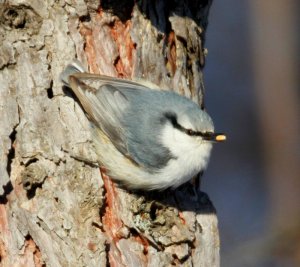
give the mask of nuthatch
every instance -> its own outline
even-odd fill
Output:
[[[213,122],[209,115],[194,102],[174,92],[157,89],[149,83],[132,81],[87,73],[77,60],[68,65],[61,75],[62,82],[74,92],[91,123],[92,138],[94,143],[100,164],[106,169],[109,176],[129,189],[154,190],[162,190],[170,187],[175,188],[188,181],[206,168],[210,155],[213,142],[218,142],[226,140],[225,134],[215,133]]]

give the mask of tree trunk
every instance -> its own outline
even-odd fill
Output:
[[[77,0],[72,1],[0,0],[0,127],[1,140],[0,185],[0,266],[108,266],[219,266],[219,240],[216,213],[205,193],[196,192],[190,183],[174,191],[146,193],[129,192],[116,186],[95,163],[96,156],[91,143],[88,121],[80,107],[71,97],[64,95],[58,74],[76,56],[91,72],[132,79],[146,79],[166,89],[178,92],[191,98],[203,107],[203,86],[202,71],[205,55],[203,45],[208,13],[211,1],[191,1],[187,0],[169,1],[107,1]]]

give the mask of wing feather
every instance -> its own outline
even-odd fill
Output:
[[[77,78],[77,75],[72,75],[69,79],[71,89],[74,92],[91,121],[98,127],[106,134],[117,149],[125,155],[128,155],[128,151],[126,141],[124,129],[122,129],[122,117],[126,108],[127,108],[129,103],[126,97],[122,92],[112,85],[106,84],[101,85],[97,90],[94,88],[87,85]]]
[[[80,80],[86,84],[94,88],[98,88],[103,85],[105,84],[109,84],[117,88],[122,87],[122,88],[139,89],[153,89],[160,90],[160,88],[156,85],[148,81],[142,80],[144,79],[139,79],[135,81],[128,80],[119,78],[96,74],[86,73],[78,72],[80,73],[73,74]]]
[[[139,90],[156,89],[160,90],[158,87],[150,82],[142,80],[134,81],[126,80],[102,75],[86,73],[84,68],[78,60],[75,60],[65,68],[60,77],[63,83],[70,88],[74,92],[87,115],[93,124],[103,132],[120,152],[136,163],[140,161],[139,153],[134,152],[139,149],[139,139],[132,140],[127,136],[125,131],[122,127],[124,121],[126,121],[123,116],[126,110],[129,106],[128,96],[136,95],[135,90]],[[153,157],[157,158],[154,153]],[[135,116],[139,116],[139,114],[135,114]]]

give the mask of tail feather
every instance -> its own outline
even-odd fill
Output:
[[[60,79],[64,85],[70,87],[69,82],[69,77],[74,74],[77,73],[82,72],[86,72],[86,71],[81,62],[75,59],[69,64],[67,66],[64,70],[60,75]]]

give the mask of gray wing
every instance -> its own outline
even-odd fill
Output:
[[[160,133],[158,132],[162,129],[161,114],[163,113],[159,104],[155,102],[156,97],[153,97],[152,90],[137,90],[124,86],[124,81],[121,87],[117,88],[109,84],[105,84],[101,86],[97,90],[89,86],[77,79],[77,74],[69,78],[71,88],[78,98],[81,104],[92,122],[104,132],[119,151],[130,158],[135,162],[151,170],[164,167],[168,162],[173,157],[168,149],[162,145],[157,137]],[[153,103],[156,108],[150,112]],[[128,129],[134,129],[129,132]]]
[[[94,88],[98,88],[103,85],[109,84],[117,88],[120,87],[124,88],[137,89],[143,89],[147,88],[161,90],[158,86],[148,81],[142,79],[138,79],[135,81],[128,80],[96,74],[87,73],[87,72],[81,62],[75,59],[69,64],[68,64],[64,70],[60,75],[60,79],[64,85],[70,87],[70,77],[75,76],[82,82],[89,86]]]
[[[115,146],[119,151],[126,155],[128,154],[126,143],[125,133],[121,126],[122,117],[125,109],[127,108],[129,103],[127,98],[122,92],[112,85],[104,84],[97,89],[89,86],[76,77],[78,75],[73,75],[69,77],[69,85],[70,87],[77,97],[83,108],[87,114],[90,120],[106,134]]]
[[[117,149],[125,155],[128,155],[128,151],[126,142],[125,133],[121,126],[122,116],[128,105],[128,100],[124,94],[117,88],[138,90],[145,89],[151,86],[151,83],[137,82],[95,74],[86,73],[84,68],[78,60],[73,60],[64,70],[61,74],[60,78],[64,85],[69,87],[74,92],[91,121],[105,133],[111,140]],[[155,84],[152,87],[155,88]]]
[[[125,129],[130,129],[132,130],[126,133],[128,150],[131,157],[138,163],[151,170],[155,170],[160,169],[167,165],[170,159],[174,158],[174,157],[167,147],[164,146],[160,138],[163,129],[166,122],[165,114],[169,109],[170,105],[168,103],[170,99],[174,99],[171,97],[172,92],[162,91],[159,94],[157,91],[149,90],[138,91],[130,90],[124,90],[124,93],[129,100],[130,98],[130,106],[126,111],[126,117],[123,118],[123,124]]]
[[[117,88],[119,87],[133,89],[152,89],[161,90],[158,86],[149,81],[144,80],[139,78],[134,81],[128,80],[96,74],[87,73],[81,62],[75,59],[69,64],[67,66],[61,74],[60,79],[65,86],[70,86],[70,80],[69,82],[70,77],[74,75],[82,82],[89,86],[94,88],[98,88],[105,84],[109,84]]]
[[[81,62],[75,59],[64,69],[64,70],[60,75],[60,79],[64,85],[69,87],[69,77],[74,74],[79,73],[84,73],[85,71],[85,69],[81,63]]]
[[[106,134],[114,145],[120,152],[129,157],[135,162],[151,169],[154,168],[165,166],[172,156],[167,148],[164,148],[158,141],[155,134],[145,135],[141,129],[149,129],[148,133],[153,129],[161,128],[159,114],[161,113],[157,110],[153,113],[149,117],[149,100],[152,104],[156,98],[152,99],[152,90],[144,90],[149,88],[158,89],[148,83],[140,82],[136,82],[99,75],[86,73],[82,73],[85,69],[77,62],[69,64],[61,75],[61,80],[66,86],[70,87],[77,97],[90,120]],[[148,97],[140,97],[137,102],[136,96],[143,92]],[[135,129],[131,135],[122,127]],[[125,109],[128,116],[123,117]],[[140,114],[146,114],[142,120]],[[157,104],[153,106],[160,107]],[[138,105],[131,105],[134,103]]]
[[[108,84],[117,88],[139,89],[157,89],[157,86],[149,82],[146,82],[142,80],[139,80],[139,82],[112,77],[96,74],[78,72],[75,74],[71,74],[69,77],[70,79],[71,75],[75,75],[77,79],[89,86],[95,88],[99,88],[103,85],[104,85]],[[70,65],[70,69],[75,67],[73,66],[75,65]],[[65,69],[68,70],[68,67]]]

